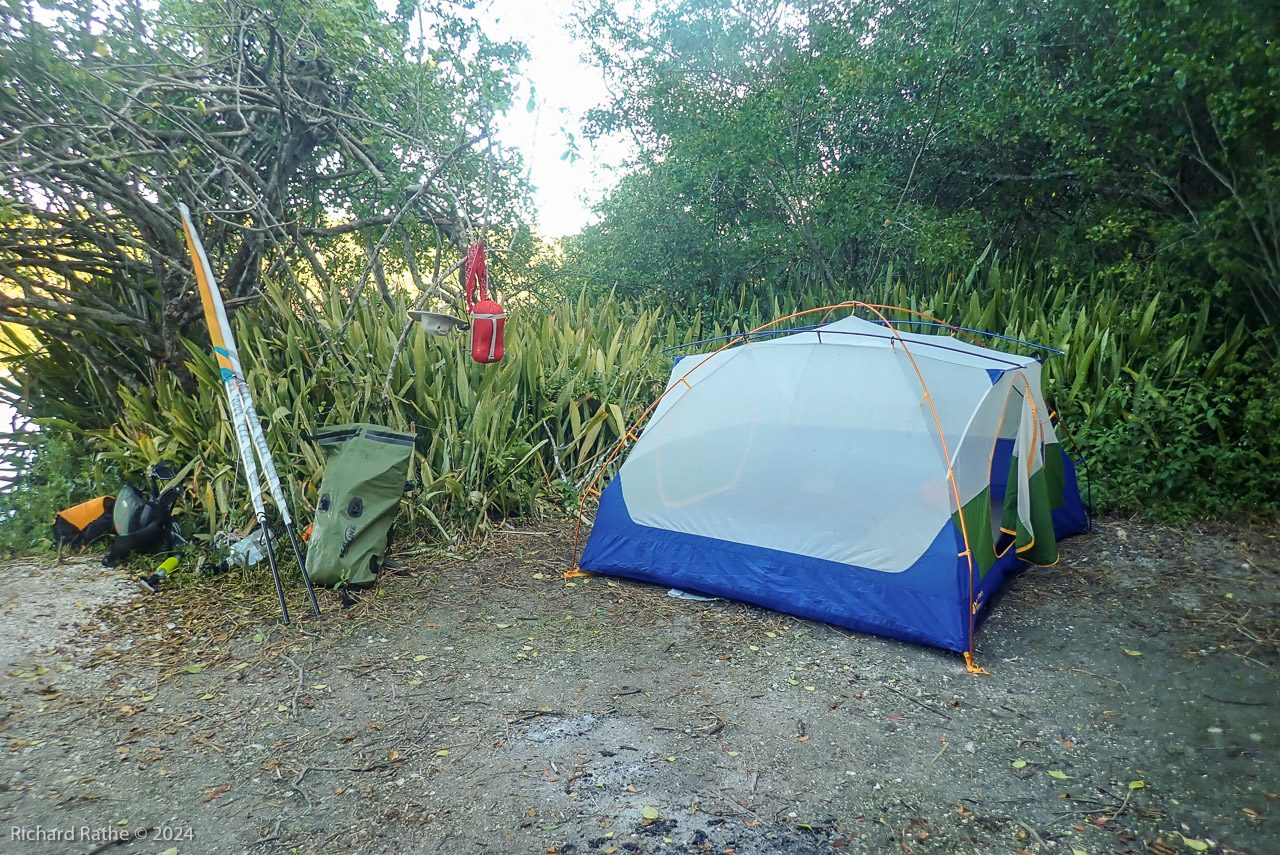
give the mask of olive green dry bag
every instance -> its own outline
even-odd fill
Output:
[[[399,510],[416,436],[370,424],[347,424],[324,429],[312,436],[324,453],[325,464],[306,562],[306,572],[314,584],[329,587],[361,587],[374,583],[387,551],[390,528]]]

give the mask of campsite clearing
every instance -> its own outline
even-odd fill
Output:
[[[193,579],[154,597],[136,595],[100,608],[89,628],[66,624],[61,609],[31,610],[101,570],[73,562],[11,577],[3,606],[33,624],[0,680],[5,748],[0,755],[0,807],[5,853],[87,853],[114,836],[145,830],[145,839],[118,844],[107,853],[181,853],[659,853],[1066,853],[1275,852],[1280,838],[1280,626],[1280,541],[1274,527],[1166,528],[1110,518],[1091,533],[1062,542],[1063,562],[1016,578],[981,632],[977,654],[991,676],[968,676],[959,656],[729,602],[680,600],[653,586],[598,577],[565,582],[573,529],[562,521],[493,534],[474,558],[400,556],[410,569],[346,612],[326,593],[323,620],[277,626],[268,584]]]

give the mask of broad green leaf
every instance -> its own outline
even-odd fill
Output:
[[[1205,851],[1209,848],[1209,844],[1205,841],[1199,839],[1191,838],[1179,832],[1173,832],[1179,835],[1185,845],[1192,850],[1201,852]]]

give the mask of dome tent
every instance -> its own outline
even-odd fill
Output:
[[[1057,539],[1088,527],[1071,460],[1062,451],[1041,393],[1041,363],[948,336],[913,334],[851,316],[816,328],[678,360],[651,418],[602,498],[579,568],[735,599],[868,632],[972,654],[975,625],[1001,585],[1023,560],[1043,566],[1057,561]]]

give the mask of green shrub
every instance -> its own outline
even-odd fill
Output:
[[[506,359],[489,367],[471,361],[465,336],[436,338],[414,329],[391,369],[407,306],[402,296],[393,308],[377,300],[361,305],[341,336],[335,335],[346,307],[335,298],[320,306],[321,325],[295,313],[278,293],[268,293],[256,310],[240,310],[233,320],[242,360],[267,439],[296,517],[310,519],[322,468],[321,454],[305,437],[326,425],[365,420],[416,433],[419,441],[409,477],[423,486],[408,496],[406,530],[481,531],[491,518],[534,514],[544,496],[564,494],[563,480],[574,490],[657,392],[665,358],[655,358],[658,312],[608,299],[593,304],[582,298],[546,309],[515,306],[507,321]],[[177,379],[162,372],[148,390],[118,389],[123,406],[112,426],[78,433],[100,459],[132,475],[161,457],[192,465],[183,504],[203,533],[247,525],[251,515],[222,385],[206,344],[187,341],[196,392],[184,393]],[[47,429],[78,432],[63,403],[58,421],[44,421]]]
[[[758,293],[744,287],[715,312],[671,298],[635,302],[606,295],[511,308],[507,325],[507,358],[493,366],[472,363],[465,337],[434,338],[412,329],[391,370],[408,303],[401,295],[391,307],[377,299],[362,303],[339,335],[346,307],[336,295],[312,307],[319,324],[273,291],[235,315],[236,336],[263,426],[295,514],[305,524],[311,515],[322,459],[305,437],[323,425],[365,420],[418,433],[411,478],[423,484],[406,502],[407,520],[400,530],[440,536],[481,531],[494,518],[528,515],[550,506],[573,508],[615,444],[660,392],[672,362],[659,352],[666,347],[747,331],[771,320],[830,302],[826,292]],[[1046,360],[1045,388],[1089,459],[1099,509],[1172,515],[1213,514],[1280,507],[1280,454],[1271,429],[1280,417],[1280,385],[1273,364],[1237,323],[1215,317],[1209,299],[1193,304],[1170,295],[1170,284],[1159,269],[1076,279],[1050,266],[983,258],[966,271],[903,279],[890,276],[861,300],[899,306],[962,326],[1042,343],[1064,352]],[[194,392],[161,371],[147,389],[118,388],[120,411],[103,408],[102,395],[54,350],[27,349],[10,358],[24,369],[0,383],[12,402],[33,401],[50,444],[25,476],[29,488],[49,493],[32,519],[45,526],[78,485],[86,499],[105,471],[135,478],[157,458],[191,465],[181,506],[187,530],[199,534],[249,525],[251,516],[221,382],[205,341],[187,341]],[[95,457],[97,469],[81,476],[74,450],[81,445]],[[821,321],[815,314],[781,324],[782,328]],[[891,319],[909,319],[908,313],[885,310]],[[20,546],[25,533],[4,541]]]
[[[0,495],[0,555],[55,551],[52,538],[52,525],[57,512],[101,495],[114,494],[119,482],[113,469],[95,460],[80,443],[64,432],[55,432],[32,444],[32,452],[13,482]]]
[[[1255,349],[1208,381],[1194,373],[1206,360],[1189,367],[1189,376],[1161,388],[1136,378],[1124,377],[1104,391],[1106,410],[1117,413],[1115,418],[1086,420],[1076,436],[1090,456],[1090,465],[1104,508],[1116,510],[1142,510],[1160,517],[1213,516],[1244,510],[1280,510],[1280,446],[1273,428],[1280,416],[1280,384]]]

